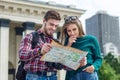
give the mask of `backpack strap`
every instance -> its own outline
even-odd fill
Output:
[[[39,39],[39,35],[37,31],[35,32],[33,32],[31,33],[33,37],[32,40],[32,49],[34,49],[37,44]]]
[[[37,31],[31,33],[33,37],[32,40],[31,45],[32,43],[32,49],[34,49],[35,48],[37,44],[39,39],[39,35]],[[24,65],[25,62],[20,60],[19,59],[18,64]],[[43,38],[43,37],[42,36],[42,38]]]
[[[33,35],[32,42],[32,49],[34,49],[38,42],[39,38],[39,36],[40,36],[42,41],[45,43],[46,42],[44,38],[44,34],[41,34],[39,35],[37,31],[30,33]],[[55,39],[53,38],[54,41],[60,44],[61,44],[58,39]]]

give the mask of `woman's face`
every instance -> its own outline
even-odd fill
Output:
[[[67,33],[69,37],[77,37],[75,38],[79,37],[79,30],[76,24],[71,24],[66,27]]]

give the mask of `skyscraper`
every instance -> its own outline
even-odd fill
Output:
[[[90,18],[86,19],[86,34],[91,34],[97,37],[98,40],[101,48],[102,53],[104,53],[104,51],[103,46],[108,43],[109,43],[109,42],[114,44],[114,45],[118,47],[116,48],[119,48],[118,50],[120,50],[120,37],[119,26],[119,17],[113,16],[112,16],[108,14],[104,11],[100,11],[98,12]]]

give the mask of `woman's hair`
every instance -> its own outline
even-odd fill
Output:
[[[44,17],[44,18],[47,22],[49,19],[61,20],[61,16],[60,15],[57,11],[52,10],[48,10],[50,11],[47,11]]]
[[[60,41],[63,45],[64,44],[65,38],[68,37],[69,37],[66,29],[68,25],[69,26],[71,24],[76,24],[78,28],[79,32],[79,35],[80,37],[86,34],[84,33],[83,28],[81,22],[77,16],[69,16],[64,19],[65,21],[61,30]]]

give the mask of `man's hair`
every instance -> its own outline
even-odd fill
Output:
[[[50,11],[47,11],[44,17],[44,18],[47,22],[49,19],[61,20],[60,14],[56,11],[52,10],[48,10]]]

